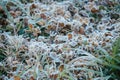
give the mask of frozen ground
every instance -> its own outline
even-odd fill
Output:
[[[120,36],[120,14],[119,2],[115,1],[103,0],[68,0],[64,1],[42,0],[38,1],[36,0],[32,0],[29,2],[22,0],[21,1],[17,0],[2,0],[0,7],[1,20],[0,27],[1,28],[0,33],[1,38],[0,41],[0,47],[1,51],[5,50],[3,54],[7,56],[5,59],[0,61],[0,67],[3,67],[4,75],[1,76],[1,79],[9,80],[67,80],[104,80],[110,77],[108,76],[102,76],[101,71],[101,65],[97,63],[102,61],[97,58],[100,55],[96,51],[102,48],[106,50],[110,54],[112,54],[112,45],[115,40]],[[2,4],[6,4],[6,6]]]

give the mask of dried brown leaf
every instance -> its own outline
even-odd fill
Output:
[[[80,27],[79,34],[85,35],[85,32],[83,27]]]
[[[93,7],[91,10],[92,13],[96,13],[100,11],[98,10],[97,9]]]
[[[29,24],[29,29],[32,30],[33,29],[33,25],[31,24]]]
[[[60,28],[61,27],[64,27],[64,23],[59,23]]]
[[[68,34],[68,39],[72,39],[72,34]]]
[[[18,76],[14,76],[14,80],[20,80],[20,77]]]
[[[64,69],[64,65],[60,65],[59,68],[59,70],[61,73]]]
[[[32,77],[31,75],[30,80],[35,80],[33,76]]]
[[[46,19],[47,18],[45,14],[43,13],[41,13],[40,16],[41,18]]]

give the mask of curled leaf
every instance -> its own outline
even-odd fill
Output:
[[[72,39],[72,34],[68,34],[68,39]]]
[[[20,80],[20,77],[18,76],[14,76],[14,80]]]
[[[59,70],[61,73],[64,69],[64,65],[60,65],[59,68]]]
[[[79,34],[85,35],[85,32],[83,27],[80,27]]]

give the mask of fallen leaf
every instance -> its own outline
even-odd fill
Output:
[[[30,10],[38,7],[36,6],[38,5],[33,4],[30,6]]]
[[[45,21],[43,20],[42,20],[37,23],[37,24],[41,26],[44,26],[45,25]]]
[[[96,13],[100,11],[98,10],[97,9],[93,7],[91,10],[92,13]]]
[[[15,12],[16,16],[20,16],[22,12],[21,11],[17,11]]]
[[[0,6],[0,12],[2,10],[2,6]]]
[[[33,76],[32,77],[31,75],[30,80],[35,80]]]
[[[17,16],[15,12],[14,11],[10,11],[11,16],[13,16],[15,18]]]
[[[61,73],[64,69],[64,65],[60,65],[59,68],[59,70]]]
[[[47,18],[45,14],[43,13],[41,13],[40,16],[41,18],[46,19]]]
[[[61,27],[64,27],[64,23],[59,23],[60,28]]]
[[[32,30],[33,29],[33,25],[31,24],[29,24],[29,29]]]
[[[85,35],[85,32],[83,27],[80,27],[79,34]]]
[[[14,80],[20,80],[20,77],[18,76],[14,76]]]
[[[103,35],[107,36],[111,36],[113,35],[109,32],[108,32]]]
[[[72,34],[68,34],[68,39],[72,39]]]
[[[58,76],[58,74],[52,74],[51,73],[50,78],[54,78],[52,79],[56,80]]]

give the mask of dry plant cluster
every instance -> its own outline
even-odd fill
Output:
[[[118,0],[60,0],[2,0],[0,3],[0,76],[0,80],[109,80],[112,76],[113,72],[107,73],[106,66],[107,62],[105,66],[103,65],[104,61],[102,53],[109,53],[106,55],[112,55],[112,59],[111,58],[104,59],[111,64],[120,65],[120,61],[116,59],[116,55],[113,59],[113,51],[116,53],[114,50],[116,50],[120,48],[119,46],[114,49],[113,46],[114,43],[120,35],[120,1]],[[119,66],[112,66],[116,69],[120,70]],[[119,64],[114,63],[116,60],[119,63]],[[116,45],[120,45],[119,41]],[[117,77],[113,79],[119,80]],[[117,55],[118,59],[120,55]],[[114,72],[114,69],[110,70]],[[115,58],[114,62],[113,60]]]

